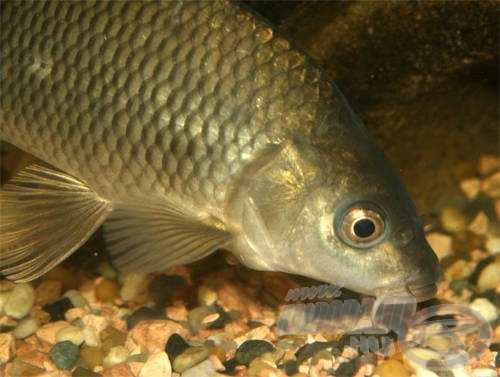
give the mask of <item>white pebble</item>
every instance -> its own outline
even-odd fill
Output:
[[[465,367],[458,367],[451,369],[451,371],[454,377],[470,377],[470,375],[468,371]]]
[[[40,324],[39,320],[33,317],[26,317],[19,322],[13,332],[15,338],[19,339],[23,339],[34,334],[38,328],[39,328]]]
[[[497,309],[495,305],[485,298],[477,298],[469,304],[470,308],[480,313],[488,322],[492,322],[496,320],[498,316]]]
[[[90,328],[86,326],[83,330],[83,335],[85,344],[89,347],[99,347],[101,343],[95,332]]]
[[[15,319],[21,319],[27,315],[35,302],[36,296],[36,292],[34,288],[29,284],[17,284],[14,288],[5,305],[4,310],[7,315]]]
[[[83,329],[74,325],[70,325],[57,331],[55,336],[56,342],[69,341],[73,343],[78,346],[82,344],[84,340],[84,336]]]
[[[416,377],[439,377],[438,375],[430,370],[426,369],[420,369],[420,368],[416,370]]]
[[[7,291],[3,292],[0,292],[0,316],[5,313],[4,312],[5,304],[6,304],[11,293],[11,291]]]
[[[480,188],[482,192],[483,192],[490,197],[494,199],[500,198],[500,172],[496,172],[482,181],[481,184]]]
[[[445,280],[450,281],[456,279],[460,280],[465,279],[471,275],[472,271],[468,263],[464,259],[459,259],[446,268],[444,272]]]
[[[111,348],[107,356],[104,358],[103,365],[106,368],[119,364],[123,362],[127,359],[130,354],[128,350],[123,346],[116,346]]]
[[[427,241],[435,252],[439,259],[440,260],[449,255],[453,254],[452,243],[452,237],[441,233],[433,232],[426,235],[426,239]]]
[[[63,297],[65,297],[69,299],[74,307],[84,307],[88,305],[88,301],[83,297],[79,291],[75,290],[69,290],[64,293]]]
[[[472,371],[472,376],[475,377],[498,377],[498,375],[495,369],[481,368],[477,368]]]
[[[478,165],[478,172],[483,176],[487,175],[495,171],[500,169],[500,159],[498,156],[492,155],[485,155],[480,158]]]
[[[479,178],[471,178],[463,180],[459,184],[461,189],[465,195],[469,200],[473,200],[476,197],[480,190],[480,186],[481,182]]]
[[[489,222],[488,218],[484,212],[479,212],[474,218],[471,222],[468,227],[469,230],[478,235],[484,235],[488,232]]]
[[[218,299],[218,295],[216,291],[211,288],[207,286],[201,286],[198,290],[198,301],[201,305],[206,306],[210,306],[214,304],[217,300]]]
[[[172,373],[171,365],[168,357],[165,352],[155,352],[149,356],[147,360],[141,369],[138,377],[148,377],[152,376],[161,377],[171,377]]]
[[[477,286],[481,291],[491,289],[495,289],[500,283],[500,260],[498,257],[497,260],[484,267],[479,276],[477,282]]]
[[[222,370],[225,368],[220,361],[215,355],[211,355],[208,359],[186,370],[182,373],[182,377],[212,377],[225,376],[216,372],[218,370]]]
[[[500,237],[491,237],[487,239],[485,245],[486,250],[491,254],[495,254],[500,253]]]
[[[126,301],[129,301],[134,299],[138,296],[143,292],[144,292],[147,287],[148,281],[147,275],[141,274],[127,274],[124,278],[122,287],[120,293],[121,298]]]
[[[457,208],[451,207],[444,207],[440,213],[440,221],[441,225],[446,232],[452,233],[456,233],[466,229],[467,223],[466,218]]]

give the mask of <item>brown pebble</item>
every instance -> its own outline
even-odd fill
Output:
[[[58,265],[43,276],[41,280],[49,280],[62,282],[62,291],[66,291],[70,289],[76,289],[78,286],[78,280],[75,273],[68,268],[62,265]]]
[[[107,279],[103,279],[96,285],[95,290],[96,297],[99,301],[108,302],[112,302],[119,297],[120,291],[117,281]]]
[[[383,362],[374,368],[374,375],[378,375],[380,377],[409,377],[410,375],[409,371],[404,367],[403,363],[397,360],[389,359]]]
[[[126,363],[121,363],[105,369],[101,372],[103,377],[134,377],[129,367]]]
[[[436,232],[432,232],[425,236],[427,241],[435,252],[440,261],[447,256],[448,256],[453,254],[452,243],[452,237],[448,235],[441,233]]]
[[[54,280],[45,280],[40,283],[36,289],[37,295],[37,304],[44,305],[56,301],[60,298],[62,290],[62,282]]]
[[[88,369],[92,370],[97,366],[99,366],[103,364],[104,357],[104,353],[103,352],[100,348],[96,347],[85,347],[87,348],[82,348],[80,352],[80,357],[85,364]]]
[[[474,177],[472,178],[468,178],[461,181],[459,185],[462,191],[467,198],[467,199],[472,200],[476,197],[480,190],[480,186],[481,182],[479,178]]]
[[[500,198],[500,172],[497,172],[484,179],[481,183],[481,191],[488,195],[490,197],[494,199],[496,199]]]
[[[468,254],[471,250],[481,248],[484,242],[484,237],[467,230],[458,232],[453,235],[452,242],[452,246],[453,250],[457,253],[463,253]]]
[[[36,337],[40,340],[53,345],[56,343],[56,335],[58,331],[71,325],[65,321],[57,321],[55,322],[51,322],[44,325],[37,329],[36,333]]]
[[[163,352],[168,339],[174,333],[178,333],[181,337],[186,337],[189,335],[189,331],[181,325],[175,322],[168,320],[142,320],[129,331],[125,345],[129,349],[135,349],[135,346],[139,346],[142,353],[152,353],[159,350]]]
[[[217,346],[213,346],[209,348],[211,354],[215,355],[221,362],[224,362],[226,358],[226,352],[223,347]]]
[[[112,326],[108,326],[102,330],[99,335],[100,339],[102,343],[101,347],[104,353],[108,353],[111,348],[117,346],[121,346],[125,344],[126,339],[127,335],[123,332],[117,329]]]
[[[467,222],[465,216],[457,208],[451,207],[444,207],[440,212],[439,219],[440,217],[440,222],[442,227],[445,231],[453,234],[464,230],[467,226]]]
[[[4,364],[13,356],[15,349],[15,339],[12,333],[0,333],[0,365]]]
[[[495,171],[500,169],[500,159],[498,156],[492,155],[483,155],[479,160],[478,167],[478,171],[481,176],[485,176]]]

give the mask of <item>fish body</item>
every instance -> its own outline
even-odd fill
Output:
[[[19,281],[33,280],[67,257],[104,223],[105,238],[116,266],[123,271],[150,272],[200,259],[221,246],[232,251],[245,265],[256,269],[283,271],[307,276],[373,295],[409,293],[422,300],[433,296],[439,272],[437,258],[425,240],[417,213],[398,175],[328,75],[310,57],[258,16],[239,4],[222,1],[206,2],[15,2],[1,2],[1,138],[30,153],[56,168],[30,167],[13,178],[0,193],[0,271],[5,277]]]

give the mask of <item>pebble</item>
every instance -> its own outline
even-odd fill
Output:
[[[217,312],[215,307],[211,307],[202,306],[193,309],[188,312],[188,323],[191,330],[195,335],[201,329],[210,327],[211,323],[216,321],[220,316]]]
[[[87,367],[92,370],[97,366],[103,365],[104,357],[104,353],[100,348],[96,347],[86,347],[82,349],[80,353],[80,357]]]
[[[50,322],[40,327],[36,332],[36,337],[40,340],[53,345],[56,343],[56,333],[63,328],[69,326],[69,323],[64,321],[57,321],[55,322]]]
[[[74,307],[78,308],[79,307],[83,307],[88,306],[88,302],[85,298],[79,291],[71,289],[71,290],[66,291],[63,296],[63,297],[68,298],[73,306]]]
[[[0,314],[1,316],[4,312],[4,309],[5,305],[8,300],[9,296],[11,295],[11,291],[0,291]]]
[[[40,323],[38,319],[30,316],[23,319],[19,322],[14,330],[13,334],[16,339],[23,339],[33,335],[40,326]]]
[[[465,279],[471,275],[472,270],[468,262],[463,259],[458,259],[450,265],[445,269],[444,274],[445,279],[449,281],[454,280],[460,280]]]
[[[224,365],[215,357],[211,355],[208,359],[186,370],[182,373],[182,377],[225,377],[227,374],[220,374],[216,372],[219,370],[224,370]]]
[[[140,322],[128,332],[126,343],[127,348],[132,349],[139,346],[142,353],[152,353],[159,350],[163,351],[170,336],[174,333],[176,333],[185,338],[189,333],[185,327],[175,322],[168,320],[146,320]]]
[[[426,343],[426,347],[433,348],[433,349],[438,351],[442,350],[446,350],[450,348],[451,342],[451,338],[447,338],[439,336],[433,336],[428,339]]]
[[[497,371],[495,369],[481,368],[477,368],[472,371],[472,376],[475,377],[498,377]]]
[[[97,373],[79,366],[72,372],[71,377],[101,377],[102,375],[98,373]]]
[[[104,278],[96,285],[95,290],[96,299],[100,301],[107,302],[112,302],[119,297],[120,290],[118,284],[116,280],[104,279]]]
[[[404,365],[399,360],[389,359],[382,362],[382,363],[375,367],[374,372],[374,376],[377,375],[380,377],[396,377],[394,376],[403,377],[409,377],[410,375],[409,371],[405,369]]]
[[[65,319],[65,313],[70,309],[74,307],[70,299],[65,297],[57,301],[47,304],[43,306],[43,310],[49,313],[52,321],[57,321]]]
[[[188,315],[188,311],[183,303],[178,302],[172,306],[168,306],[165,310],[166,317],[172,320],[177,321],[187,321]]]
[[[14,336],[10,333],[0,333],[0,365],[4,364],[11,359],[15,352],[15,340]]]
[[[167,342],[165,347],[165,351],[167,354],[170,360],[173,360],[179,355],[189,348],[191,346],[178,334],[174,333],[169,338]]]
[[[500,258],[497,258],[494,262],[489,264],[483,268],[478,277],[477,284],[478,289],[482,291],[490,289],[495,289],[500,283]]]
[[[11,363],[7,364],[6,370],[5,368],[6,376],[16,377],[33,376],[41,376],[45,371],[44,369],[25,362],[18,359],[14,359]]]
[[[430,370],[421,368],[420,368],[415,371],[416,377],[439,377],[438,375]]]
[[[151,308],[145,306],[139,308],[132,313],[127,319],[127,328],[130,329],[134,327],[139,322],[145,320],[162,319],[165,317],[163,312],[155,310]]]
[[[37,303],[44,304],[48,303],[53,302],[60,298],[62,290],[62,282],[55,280],[45,280],[40,283],[36,289]]]
[[[25,283],[26,284],[19,284],[15,285],[5,304],[4,309],[5,314],[12,318],[17,319],[21,319],[27,315],[35,302],[36,296],[36,292],[34,288],[29,284]]]
[[[500,198],[500,172],[496,172],[483,180],[481,182],[480,188],[482,192],[483,192],[490,197],[494,199],[496,199]]]
[[[469,200],[473,200],[477,195],[479,193],[480,189],[481,182],[479,178],[473,177],[474,178],[470,178],[462,180],[459,185],[462,191]]]
[[[69,341],[78,346],[84,342],[84,333],[82,328],[72,325],[63,328],[58,331],[55,336],[56,342]]]
[[[428,243],[429,243],[431,247],[435,252],[439,259],[440,260],[449,255],[453,255],[452,242],[452,238],[451,236],[436,232],[426,234],[426,239]]]
[[[106,353],[110,351],[113,347],[120,346],[124,345],[127,337],[125,333],[119,330],[112,326],[108,326],[100,332],[99,337],[101,341],[101,346],[102,350]]]
[[[492,155],[484,155],[479,159],[478,166],[478,171],[481,176],[485,176],[495,171],[500,169],[500,159],[498,156]]]
[[[191,347],[187,349],[173,360],[172,366],[175,371],[181,373],[186,370],[206,359],[210,354],[209,350],[203,346],[199,346],[195,347]]]
[[[102,376],[105,377],[135,377],[131,370],[129,365],[125,363],[122,363],[115,365],[105,369],[102,372]]]
[[[133,300],[141,294],[145,292],[148,283],[148,279],[147,275],[141,274],[131,273],[133,274],[128,274],[124,276],[122,283],[122,287],[120,291],[120,296],[124,301],[128,301]]]
[[[486,240],[485,247],[488,252],[492,254],[495,254],[500,253],[500,237],[491,237]]]
[[[175,294],[177,290],[184,288],[187,284],[186,280],[182,277],[178,275],[165,275],[163,274],[155,276],[148,286],[148,294],[151,299],[159,306],[163,306],[172,301]]]
[[[484,243],[484,237],[467,230],[466,230],[455,233],[452,238],[452,247],[455,252],[469,256],[471,250],[477,249],[481,248]]]
[[[218,298],[218,295],[216,291],[209,287],[204,285],[198,288],[198,301],[200,305],[205,306],[210,306],[215,304]]]
[[[121,346],[115,346],[110,349],[108,353],[105,357],[103,361],[103,366],[106,368],[122,363],[122,362],[126,361],[130,354],[129,350],[125,347],[120,345]]]
[[[238,363],[242,365],[249,365],[252,360],[260,356],[265,353],[274,351],[275,350],[274,346],[270,343],[263,340],[256,339],[254,340],[248,340],[242,343],[237,349],[235,354],[235,358]]]
[[[339,347],[339,342],[335,341],[330,342],[318,342],[310,343],[306,344],[298,349],[295,354],[297,359],[297,363],[300,364],[317,353],[321,350],[332,347],[335,348]],[[336,352],[337,354],[336,356],[340,355],[340,352]]]
[[[153,376],[158,377],[170,377],[172,374],[172,370],[170,362],[167,356],[164,352],[155,352],[149,356],[147,360],[144,364],[139,373],[139,377],[149,377]]]
[[[486,298],[477,298],[469,304],[470,308],[475,310],[478,312],[490,323],[494,321],[498,318],[497,307]]]
[[[79,356],[80,350],[78,346],[69,341],[62,341],[64,342],[56,343],[49,352],[49,356],[55,364],[59,369],[71,369],[75,365],[77,360]]]
[[[487,215],[483,212],[478,212],[474,218],[470,223],[467,229],[478,235],[485,235],[488,231],[489,225],[489,221]]]
[[[453,207],[449,207],[447,206],[442,209],[439,216],[441,225],[444,230],[449,233],[456,233],[464,230],[467,226],[467,221],[465,215],[460,212],[457,208]]]

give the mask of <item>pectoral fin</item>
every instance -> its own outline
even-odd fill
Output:
[[[206,256],[230,241],[231,236],[220,223],[210,217],[200,218],[183,210],[163,199],[153,199],[149,198],[143,201],[132,201],[126,204],[118,205],[104,224],[106,242],[114,263],[118,269],[124,272],[148,273],[165,269],[174,266],[193,262]]]
[[[100,197],[83,182],[65,173],[41,166],[31,166],[16,174],[13,178],[0,192],[0,273],[12,280],[20,282],[33,280],[48,271],[66,258],[89,238],[105,219],[111,209],[109,203]]]

